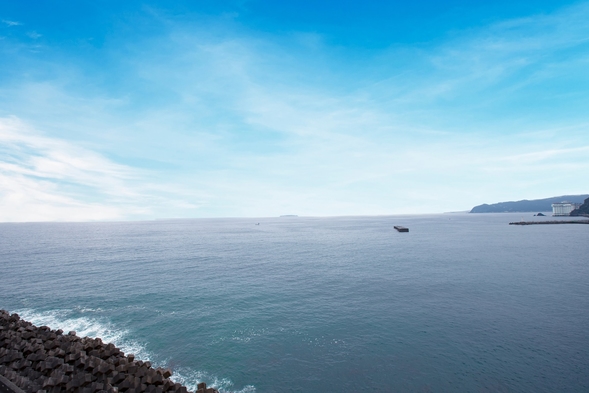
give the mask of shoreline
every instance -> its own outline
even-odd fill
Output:
[[[56,393],[60,392],[79,393],[190,393],[186,387],[171,380],[172,372],[169,368],[153,368],[149,361],[136,360],[133,354],[126,355],[112,343],[103,343],[100,338],[80,337],[72,331],[66,334],[61,330],[53,330],[46,326],[37,327],[30,322],[21,319],[17,313],[12,314],[0,309],[0,375],[7,379],[13,385],[2,383],[12,393]],[[196,393],[219,393],[215,388],[207,388],[206,383],[198,383]]]

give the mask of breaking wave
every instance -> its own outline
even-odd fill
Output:
[[[60,328],[66,333],[73,330],[80,337],[88,336],[94,338],[99,337],[105,342],[114,344],[126,354],[134,354],[136,358],[145,361],[149,361],[156,367],[169,367],[168,362],[158,361],[156,357],[146,349],[145,344],[133,339],[128,330],[119,328],[104,318],[81,316],[73,316],[74,311],[65,309],[46,311],[39,311],[29,308],[12,311],[17,313],[21,318],[30,322],[37,326],[47,326],[55,330]],[[256,389],[250,384],[239,390],[233,390],[233,382],[227,378],[220,378],[205,372],[186,367],[178,367],[173,369],[172,381],[183,384],[190,391],[195,392],[198,383],[206,381],[208,385],[217,389],[222,393],[255,393]],[[93,312],[104,311],[84,308],[74,310],[78,312]]]

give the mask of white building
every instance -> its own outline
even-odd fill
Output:
[[[572,211],[580,207],[582,203],[574,203],[563,201],[564,202],[556,203],[552,204],[553,212],[553,216],[569,216]]]

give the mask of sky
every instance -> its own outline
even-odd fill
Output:
[[[0,222],[126,220],[215,217],[270,217],[282,215],[321,216],[422,214],[468,210],[477,204],[589,193],[589,1],[519,1],[287,1],[225,0],[134,1],[22,1],[0,0]]]

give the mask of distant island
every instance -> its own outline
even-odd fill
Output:
[[[586,198],[584,202],[579,208],[572,211],[570,215],[573,216],[589,216],[589,198]]]
[[[585,209],[589,209],[589,205],[587,202],[589,195],[564,195],[550,198],[531,200],[526,200],[503,202],[492,204],[484,204],[476,206],[471,209],[470,213],[492,213],[515,212],[543,212],[552,211],[552,204],[565,201],[576,203],[583,203],[585,200]]]

